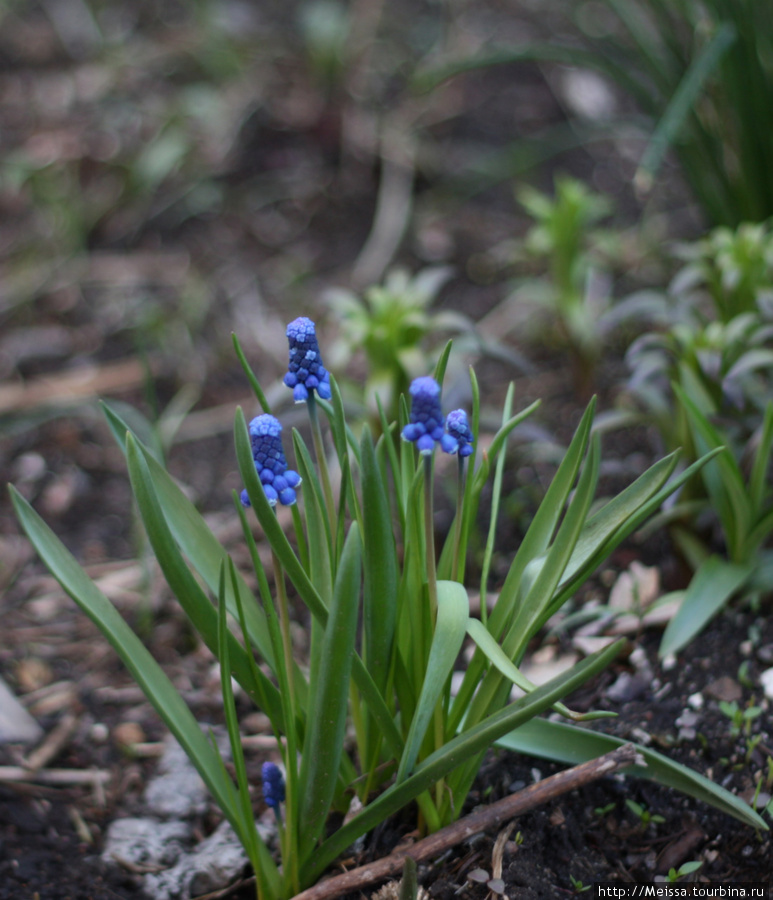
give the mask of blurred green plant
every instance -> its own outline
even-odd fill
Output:
[[[687,459],[694,459],[711,449],[727,448],[688,485],[667,517],[672,523],[672,534],[695,573],[677,614],[666,629],[661,646],[661,654],[679,651],[739,590],[752,601],[767,593],[773,557],[766,546],[773,531],[773,493],[770,482],[771,445],[773,441],[773,323],[770,318],[770,235],[764,226],[740,226],[734,233],[720,227],[704,240],[680,247],[680,257],[688,262],[671,282],[668,328],[640,336],[626,354],[632,374],[627,387],[646,410],[646,417],[656,425],[667,449],[683,448]],[[724,555],[715,552],[719,541]]]
[[[29,538],[64,589],[99,626],[197,768],[242,843],[255,870],[257,895],[264,900],[281,900],[314,883],[351,842],[415,800],[422,828],[433,831],[459,816],[484,754],[493,742],[513,740],[549,708],[577,722],[609,713],[574,713],[559,700],[611,663],[624,645],[620,640],[537,688],[518,669],[530,642],[612,551],[713,455],[676,474],[677,454],[659,461],[615,498],[593,509],[600,464],[600,440],[590,432],[595,404],[591,401],[511,564],[490,616],[472,617],[465,583],[467,550],[492,466],[501,467],[508,435],[537,405],[512,416],[513,389],[508,390],[501,426],[484,455],[476,452],[480,407],[478,384],[471,370],[472,432],[457,413],[444,433],[440,394],[450,343],[431,377],[418,378],[411,386],[412,406],[401,400],[397,424],[382,419],[382,435],[375,443],[367,427],[357,441],[346,421],[340,390],[322,365],[310,319],[292,322],[290,368],[284,382],[307,402],[316,463],[298,431],[292,437],[297,472],[286,468],[280,428],[249,365],[245,371],[264,413],[248,425],[240,409],[235,420],[236,455],[245,489],[241,503],[234,497],[258,590],[256,597],[224,547],[154,455],[115,411],[105,407],[109,424],[127,458],[132,487],[151,546],[170,587],[204,643],[219,659],[225,712],[237,785],[175,688],[141,642],[30,505],[12,488],[14,508]],[[277,812],[282,863],[279,867],[256,828],[233,697],[232,676],[269,718],[283,756],[284,778],[275,765],[264,768],[264,798]],[[684,790],[760,829],[767,826],[743,801],[695,773],[643,747],[635,771]],[[436,559],[433,512],[434,443],[457,455],[457,517]],[[550,728],[529,738],[538,754],[562,758],[568,748],[584,757],[595,741],[616,741],[581,730],[568,742]],[[302,668],[293,655],[288,583],[311,614],[309,659]],[[273,591],[247,516],[244,504],[253,508],[271,550]],[[341,479],[334,495],[321,430],[320,410],[327,419]],[[456,694],[451,693],[451,677],[466,639],[475,647]],[[291,506],[290,542],[271,501]],[[329,814],[351,812],[338,829],[329,830]],[[492,526],[484,546],[489,562],[496,534]],[[480,596],[486,598],[488,564],[480,583]],[[294,503],[302,477],[303,510]],[[513,684],[526,693],[511,702]],[[244,642],[231,634],[229,616]],[[356,795],[363,808],[349,809]]]
[[[315,76],[328,90],[339,85],[346,68],[351,48],[348,44],[351,33],[351,16],[347,6],[334,0],[309,0],[301,5],[299,12],[299,25],[304,47],[310,67]]]
[[[751,704],[744,707],[740,707],[737,701],[725,701],[723,700],[719,702],[719,708],[723,715],[727,717],[730,721],[730,732],[732,737],[737,737],[743,734],[749,736],[751,733],[752,723],[764,712],[763,707]]]
[[[519,282],[511,302],[544,308],[549,325],[553,327],[555,341],[572,352],[586,383],[599,357],[603,338],[603,316],[610,306],[608,278],[595,277],[603,258],[600,248],[607,239],[605,234],[594,227],[611,212],[611,204],[608,199],[590,190],[581,181],[560,175],[555,181],[553,198],[531,187],[522,188],[517,195],[520,203],[535,223],[526,234],[515,262],[534,260],[547,265],[547,277],[530,278]],[[536,335],[544,328],[544,322],[529,329]]]
[[[432,304],[451,275],[449,267],[429,267],[412,276],[404,269],[394,269],[387,274],[383,285],[374,285],[366,289],[361,297],[347,289],[330,289],[324,298],[340,324],[340,335],[331,348],[330,356],[337,368],[346,369],[360,350],[364,353],[368,372],[362,391],[362,398],[372,414],[378,417],[377,398],[386,411],[388,419],[396,418],[398,397],[407,392],[410,381],[425,371],[428,362],[441,356],[443,334],[472,333],[473,325],[468,318],[456,312],[444,310],[432,311]]]
[[[695,872],[702,867],[703,863],[702,861],[693,860],[684,863],[677,869],[673,867],[670,868],[666,877],[667,883],[675,883]]]
[[[580,894],[585,892],[591,889],[593,885],[585,885],[582,880],[576,878],[570,874],[569,876],[572,889],[574,894]]]
[[[663,824],[665,821],[664,817],[651,811],[637,802],[630,798],[626,798],[625,803],[630,812],[638,819],[640,828],[644,831],[652,824]]]
[[[718,320],[726,324],[743,313],[762,313],[769,321],[773,316],[773,223],[741,223],[735,230],[719,226],[701,240],[677,245],[675,255],[686,263],[672,284],[671,290],[677,297],[697,291],[698,295],[708,293],[711,299],[711,311]]]
[[[744,221],[761,222],[773,215],[773,109],[769,100],[773,90],[773,11],[768,3],[757,0],[604,0],[604,9],[590,18],[583,4],[570,6],[568,15],[576,16],[572,38],[546,45],[491,46],[471,57],[454,60],[421,75],[420,86],[426,90],[457,74],[479,68],[528,60],[546,61],[600,71],[616,85],[629,93],[651,121],[651,136],[640,162],[636,182],[644,191],[650,187],[668,150],[672,148],[680,160],[681,168],[710,224],[734,227]]]
[[[578,394],[590,392],[597,364],[612,332],[637,320],[647,320],[660,311],[662,300],[646,290],[637,292],[618,302],[612,296],[613,278],[611,272],[620,265],[622,253],[620,240],[613,232],[596,226],[612,212],[612,204],[608,198],[591,190],[583,182],[567,176],[557,176],[552,197],[532,187],[521,188],[516,197],[534,222],[523,240],[515,245],[511,261],[516,267],[547,267],[546,273],[516,279],[514,291],[505,302],[516,306],[515,317],[530,338],[568,349],[575,362]]]

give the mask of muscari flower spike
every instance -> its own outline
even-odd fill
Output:
[[[458,456],[463,458],[472,455],[474,437],[468,421],[467,412],[463,409],[458,409],[449,413],[446,419],[446,427],[448,434],[452,436],[458,443]]]
[[[269,503],[273,507],[278,502],[286,506],[296,503],[296,489],[301,483],[301,479],[297,472],[288,469],[281,442],[282,424],[272,415],[264,414],[253,419],[249,424],[249,428],[253,457],[258,475]],[[246,490],[241,493],[241,501],[244,506],[251,506]]]
[[[288,324],[286,333],[289,343],[289,369],[284,378],[284,384],[293,389],[295,403],[304,403],[316,391],[320,398],[327,400],[332,397],[328,372],[323,366],[316,336],[314,321],[306,317],[300,317]]]
[[[266,762],[261,766],[263,799],[267,806],[278,809],[280,803],[285,801],[285,782],[281,771],[277,765],[271,762]]]
[[[415,378],[409,389],[412,400],[409,424],[404,427],[402,434],[403,439],[415,443],[420,453],[426,455],[431,454],[437,442],[446,453],[457,453],[458,445],[456,438],[444,431],[444,420],[440,401],[441,389],[435,379],[429,376]]]

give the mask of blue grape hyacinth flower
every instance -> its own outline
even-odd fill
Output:
[[[286,506],[296,503],[296,488],[302,483],[298,473],[288,468],[282,447],[281,439],[282,425],[274,416],[263,414],[253,419],[249,424],[249,428],[253,457],[258,475],[269,503],[273,506],[278,502]],[[240,500],[244,506],[251,506],[246,490],[242,492]]]
[[[261,766],[263,799],[267,806],[278,809],[280,803],[285,801],[285,782],[281,771],[277,765],[271,762],[266,762]]]
[[[420,453],[426,455],[431,454],[437,442],[446,453],[455,453],[458,448],[457,439],[444,431],[444,418],[440,403],[441,389],[436,380],[429,376],[415,378],[409,389],[411,401],[410,423],[403,428],[402,439],[415,443]]]
[[[448,434],[452,436],[458,443],[458,456],[463,458],[471,455],[473,451],[473,445],[474,437],[468,421],[468,417],[465,409],[458,409],[449,413],[446,419],[446,427]]]
[[[289,367],[284,379],[284,384],[293,389],[294,402],[299,403],[306,402],[315,390],[320,398],[327,400],[332,397],[329,374],[323,365],[317,340],[314,321],[306,317],[300,317],[288,324],[286,333],[289,343]]]

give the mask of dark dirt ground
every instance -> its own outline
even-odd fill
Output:
[[[380,166],[378,151],[346,129],[390,108],[382,95],[322,97],[290,46],[263,58],[257,53],[221,91],[230,127],[219,145],[204,125],[184,163],[152,186],[123,182],[133,156],[153,139],[177,92],[213,65],[180,8],[147,2],[130,22],[112,21],[129,52],[107,64],[99,49],[79,52],[64,44],[41,3],[8,16],[0,30],[0,123],[14,166],[23,155],[33,171],[22,188],[0,190],[0,472],[29,498],[128,618],[203,722],[218,722],[221,713],[211,659],[188,635],[137,534],[124,463],[96,409],[97,396],[134,404],[151,417],[192,384],[193,411],[183,420],[169,455],[171,471],[185,484],[237,561],[246,559],[230,507],[230,491],[239,486],[230,432],[234,405],[251,401],[229,344],[236,329],[263,384],[275,385],[284,367],[284,321],[306,312],[319,319],[331,338],[336,325],[318,299],[323,288],[350,282],[373,216]],[[49,734],[66,720],[70,732],[49,767],[107,772],[104,789],[11,783],[0,784],[0,900],[104,900],[141,897],[138,875],[99,863],[104,831],[113,818],[136,813],[156,759],[129,754],[121,738],[154,749],[163,729],[99,635],[33,559],[3,495],[0,499],[0,672]],[[424,113],[414,185],[414,213],[396,259],[414,271],[427,264],[452,264],[456,273],[436,305],[480,319],[506,295],[505,276],[485,262],[493,246],[523,232],[525,221],[511,194],[518,166],[482,181],[471,163],[502,164],[517,138],[543,148],[546,128],[568,128],[559,68],[523,63],[456,80]],[[662,787],[616,779],[601,781],[521,817],[504,859],[505,894],[512,899],[571,896],[573,882],[644,880],[691,859],[703,861],[698,877],[725,884],[771,880],[771,838]],[[766,608],[756,612],[730,610],[664,672],[656,661],[657,631],[632,636],[651,661],[653,680],[616,708],[621,718],[605,724],[621,736],[650,734],[654,745],[746,797],[773,751],[768,707],[750,728],[758,743],[747,760],[745,737],[733,737],[717,702],[725,691],[740,692],[740,704],[761,700],[758,673],[773,664],[773,623]],[[565,444],[586,400],[571,393],[576,376],[560,350],[535,347],[510,334],[505,343],[533,362],[534,375],[486,358],[476,368],[493,416],[509,379],[517,379],[517,407],[542,397],[535,430],[515,436],[524,445],[536,434]],[[529,170],[529,181],[548,188],[553,171],[567,170],[615,196],[618,228],[625,233],[643,212],[630,184],[635,166],[630,134],[615,134],[551,155],[549,163]],[[497,573],[506,562],[553,467],[549,457],[526,457],[519,446],[508,476]],[[487,897],[487,887],[466,881],[474,869],[490,870],[494,834],[487,834],[420,869],[420,880],[434,898]],[[699,222],[672,168],[647,204],[650,244],[695,232]],[[686,575],[663,534],[642,543],[628,542],[587,594],[603,598],[615,576],[636,559],[659,568],[665,588],[682,587]],[[482,771],[470,804],[492,801],[556,767],[494,751]],[[658,455],[654,436],[643,431],[605,437],[606,491],[627,483]],[[524,3],[511,10],[481,3],[476,24],[534,37],[549,36],[562,18]],[[622,370],[619,347],[611,346],[595,378],[603,410],[613,407]],[[231,47],[269,43],[287,26],[287,5],[267,3],[260,38],[248,30]],[[399,820],[374,836],[356,863],[388,852],[411,826]],[[706,696],[695,738],[679,740],[677,720],[697,691]],[[605,691],[630,664],[622,661],[576,701],[613,708]],[[664,270],[633,254],[627,276],[645,284]],[[624,803],[631,797],[664,819],[643,831]],[[17,764],[22,747],[0,747],[0,764]],[[243,709],[243,729],[251,735],[262,725]],[[248,761],[256,773],[266,751],[252,751]],[[217,823],[212,813],[197,824],[204,835]],[[248,885],[228,896],[250,897]]]

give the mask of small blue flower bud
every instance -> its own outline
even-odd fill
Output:
[[[458,455],[461,457],[466,457],[472,454],[474,437],[469,424],[466,411],[462,409],[458,409],[449,413],[446,420],[446,426],[448,434],[458,443]]]
[[[263,798],[266,805],[277,809],[280,803],[285,801],[285,782],[281,771],[277,765],[271,762],[266,762],[261,766]]]
[[[457,440],[444,432],[444,421],[440,401],[441,388],[433,377],[426,376],[415,379],[412,383],[409,390],[412,399],[410,417],[410,423],[403,428],[402,438],[415,443],[420,453],[431,454],[436,443],[440,443],[443,450],[449,453],[457,452]]]
[[[283,505],[293,505],[296,501],[296,489],[301,483],[301,479],[297,472],[288,469],[281,443],[282,426],[276,418],[265,413],[253,419],[249,424],[249,428],[253,457],[258,475],[269,503],[274,507],[278,501]],[[240,498],[244,506],[251,506],[246,490],[242,492]]]
[[[314,321],[306,317],[299,317],[289,324],[286,332],[289,343],[289,364],[288,371],[284,378],[284,384],[293,389],[294,401],[298,403],[306,402],[315,390],[322,399],[330,399],[332,395],[330,385],[329,374],[323,365],[316,336]]]

